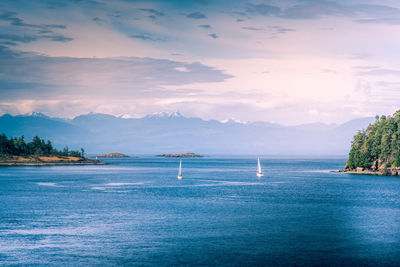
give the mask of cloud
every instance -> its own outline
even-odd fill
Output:
[[[321,69],[323,73],[331,74],[335,74],[338,72],[332,69],[324,68],[322,69]]]
[[[369,101],[371,96],[371,83],[366,80],[361,79],[357,80],[354,90],[358,95],[358,97],[363,97],[364,99],[364,101]]]
[[[73,38],[65,36],[52,30],[55,29],[63,30],[67,29],[67,25],[55,24],[30,24],[26,23],[21,19],[17,17],[17,13],[13,12],[6,11],[0,14],[0,20],[10,22],[9,27],[5,26],[6,31],[13,33],[6,33],[0,34],[0,38],[2,44],[9,45],[16,45],[19,43],[27,43],[45,39],[56,42],[68,42],[73,40]]]
[[[93,19],[92,17],[92,21],[96,22],[97,24],[101,24],[105,22],[105,20],[98,17],[94,17]]]
[[[67,26],[65,25],[49,24],[46,24],[42,26],[45,26],[43,27],[50,28],[63,29],[67,29]]]
[[[276,33],[280,34],[284,34],[290,32],[297,31],[294,29],[286,28],[279,26],[273,26],[270,28],[274,29]]]
[[[368,23],[391,24],[396,25],[400,24],[400,9],[392,7],[381,5],[369,5],[366,4],[362,5],[356,5],[351,7],[355,14],[360,13],[365,16],[367,14],[368,18],[363,17],[355,20],[356,22],[361,23]]]
[[[37,25],[29,24],[24,23],[23,20],[17,17],[17,13],[13,12],[6,11],[1,14],[0,15],[0,20],[9,21],[11,25],[16,26],[33,27],[37,28],[38,27]]]
[[[243,27],[241,28],[245,30],[256,31],[261,31],[265,29],[261,28],[253,27],[249,27],[245,26],[247,27]]]
[[[282,10],[278,7],[270,5],[262,4],[254,4],[248,3],[245,8],[247,12],[256,15],[268,16],[271,15],[278,15],[281,11]]]
[[[61,35],[40,35],[34,36],[26,35],[6,34],[0,34],[0,40],[11,42],[10,44],[23,43],[29,43],[35,41],[39,39],[47,39],[56,42],[68,42],[73,40],[73,38],[66,37]]]
[[[140,39],[146,41],[152,41],[156,42],[160,41],[164,41],[165,39],[159,37],[155,37],[154,35],[147,33],[143,33],[145,34],[136,34],[128,36],[131,38],[138,39]]]
[[[191,13],[186,16],[187,18],[194,19],[203,19],[207,17],[202,13],[200,12],[193,12],[195,13]]]
[[[278,36],[282,34],[287,34],[285,33],[296,31],[295,29],[286,28],[279,26],[268,26],[267,28],[263,28],[250,26],[245,26],[241,28],[247,31],[259,32],[267,34],[271,34],[269,38],[274,39],[278,37]]]
[[[335,2],[320,0],[322,1],[304,1],[300,4],[291,5],[283,9],[277,6],[262,4],[247,4],[245,10],[249,13],[255,15],[270,16],[274,16],[281,17],[289,19],[314,19],[324,15],[335,16],[353,16],[354,12],[355,6],[346,6]]]
[[[13,60],[0,55],[1,66],[0,102],[7,98],[30,99],[63,99],[68,102],[75,96],[92,95],[104,99],[111,97],[139,98],[145,98],[144,104],[153,103],[153,95],[162,96],[165,106],[172,101],[183,101],[184,93],[171,89],[175,83],[186,80],[187,88],[202,89],[212,93],[221,89],[227,102],[231,102],[231,95],[225,91],[249,91],[253,89],[263,89],[263,96],[268,92],[283,92],[301,102],[305,99],[328,99],[331,106],[342,101],[346,94],[352,95],[356,78],[369,80],[371,87],[371,102],[375,101],[379,90],[384,89],[375,84],[378,80],[397,81],[396,76],[400,75],[396,51],[399,41],[396,35],[396,28],[390,25],[398,23],[399,9],[382,5],[395,5],[394,1],[380,1],[378,5],[358,5],[354,3],[372,3],[373,1],[321,1],[306,0],[260,1],[209,2],[207,7],[200,2],[160,1],[146,1],[118,0],[112,3],[104,1],[95,6],[84,1],[61,1],[63,5],[49,7],[49,0],[40,0],[33,4],[26,0],[19,1],[3,1],[0,5],[8,11],[0,11],[0,44],[14,49],[35,50],[41,53],[61,57],[43,57],[37,54],[16,53]],[[199,69],[179,60],[205,60],[238,76],[233,80],[226,80],[221,70]],[[268,106],[270,99],[260,102],[259,98],[253,97],[249,100],[250,105]],[[367,69],[350,69],[354,64],[380,66],[383,61],[388,65]],[[198,13],[208,18],[190,20],[187,16]],[[101,58],[109,56],[133,56],[139,58]],[[158,61],[153,57],[164,57],[173,60],[166,62]],[[214,84],[201,84],[198,80],[212,83],[219,79],[223,82]],[[293,77],[296,83],[286,81],[285,77]],[[337,70],[337,74],[328,76],[329,70]],[[287,96],[282,96],[276,102],[282,103]],[[267,69],[271,74],[259,73]],[[146,62],[141,56],[151,57]],[[334,31],[321,31],[333,27]],[[113,96],[110,88],[117,90]],[[393,94],[384,97],[394,99]],[[377,26],[370,23],[388,24]],[[214,100],[211,96],[203,101]],[[192,101],[198,101],[197,94]],[[235,20],[244,21],[236,24]],[[309,79],[312,72],[314,79]]]
[[[381,68],[373,68],[371,69],[370,67],[365,70],[360,71],[356,72],[356,75],[361,76],[379,76],[394,75],[398,75],[400,74],[400,70],[389,69]]]
[[[2,62],[0,69],[2,76],[0,83],[0,113],[9,112],[14,114],[30,112],[37,110],[57,116],[68,117],[90,111],[117,114],[139,114],[143,115],[168,108],[169,103],[179,101],[179,99],[192,99],[203,93],[202,89],[183,88],[187,85],[207,83],[221,83],[232,76],[212,67],[196,62],[191,63],[152,58],[127,57],[123,58],[90,58],[50,57],[34,53],[23,53],[0,46],[0,57]]]
[[[7,21],[9,21],[11,26],[25,27],[38,29],[47,30],[54,28],[57,29],[67,29],[66,25],[54,24],[29,24],[24,22],[22,18],[17,17],[17,13],[16,12],[4,11],[4,12],[0,14],[0,20]]]
[[[176,67],[175,70],[183,72],[190,72],[190,70],[183,66],[181,67]]]
[[[95,97],[105,99],[132,97],[134,99],[144,98],[149,99],[159,97],[162,91],[165,98],[170,92],[173,98],[173,91],[166,90],[166,86],[180,86],[195,83],[221,82],[233,76],[224,73],[220,70],[196,62],[190,63],[160,59],[131,57],[127,58],[82,58],[60,57],[50,57],[33,53],[23,53],[0,47],[0,57],[3,61],[0,65],[0,72],[2,76],[0,87],[0,100],[27,99],[62,99],[70,97],[79,99]]]
[[[206,24],[202,25],[198,25],[198,27],[206,29],[210,29],[212,27],[210,25]]]
[[[361,23],[365,23],[365,24],[369,23],[384,24],[400,25],[400,17],[394,17],[390,18],[383,18],[365,19],[356,19],[355,22]]]
[[[368,70],[380,68],[377,66],[354,66],[353,69],[364,70]]]
[[[18,44],[14,42],[10,41],[4,41],[3,39],[3,42],[0,38],[0,45],[3,45],[8,47],[9,46],[17,46]]]
[[[340,2],[321,0],[317,1],[314,0],[310,1],[302,1],[298,4],[288,5],[287,7],[283,8],[276,6],[264,4],[253,4],[249,3],[245,6],[245,10],[249,15],[274,16],[289,19],[317,19],[326,16],[348,17],[353,19],[356,23],[368,23],[391,24],[396,25],[400,24],[400,9],[383,5],[361,4],[352,5],[350,4],[343,4]]]
[[[52,41],[57,42],[68,42],[74,40],[73,38],[62,36],[64,35],[44,35],[39,38],[46,38]]]
[[[144,8],[138,8],[137,10],[145,12],[150,14],[154,16],[162,16],[166,15],[164,13],[154,9]]]
[[[0,40],[10,41],[14,43],[18,42],[27,43],[32,42],[37,40],[38,39],[34,36],[23,35],[11,34],[0,34]]]
[[[317,18],[324,15],[337,16],[351,16],[353,13],[352,9],[340,4],[334,2],[324,1],[308,1],[301,4],[292,6],[283,11],[280,16],[283,17],[293,19],[312,19]]]
[[[382,81],[378,81],[374,84],[381,87],[390,88],[395,88],[396,90],[397,91],[400,86],[400,82],[394,82]]]

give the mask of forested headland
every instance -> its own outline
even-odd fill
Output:
[[[36,166],[59,165],[83,165],[104,164],[104,163],[86,158],[85,157],[85,152],[83,148],[79,150],[70,150],[66,146],[62,151],[54,148],[50,140],[46,141],[36,136],[29,142],[25,141],[24,136],[18,137],[12,137],[8,138],[5,134],[0,134],[0,166]]]
[[[400,110],[394,113],[393,116],[377,116],[375,123],[371,124],[365,129],[359,131],[354,137],[352,142],[348,160],[345,167],[345,171],[366,172],[372,172],[373,174],[394,175],[400,175]]]
[[[50,140],[46,141],[36,136],[29,142],[25,142],[24,136],[18,137],[12,137],[8,138],[5,134],[0,134],[0,157],[17,156],[27,157],[30,156],[47,156],[70,157],[75,157],[84,158],[85,152],[82,147],[80,151],[76,150],[69,150],[67,146],[62,150],[58,150],[54,148]]]

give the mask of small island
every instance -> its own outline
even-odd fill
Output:
[[[96,160],[89,159],[84,156],[85,152],[81,147],[81,151],[73,150],[69,150],[67,146],[62,150],[55,149],[50,141],[45,142],[36,135],[31,142],[26,143],[23,136],[16,138],[9,138],[4,134],[0,134],[0,167],[21,166],[43,166],[66,165],[101,165],[106,164]]]
[[[129,158],[131,157],[124,154],[120,153],[108,153],[104,155],[102,155],[96,156],[99,158]]]
[[[186,153],[167,154],[163,154],[155,155],[158,157],[176,158],[199,158],[204,156],[200,155],[199,155],[192,152],[188,152]]]
[[[382,175],[395,176],[400,176],[400,109],[394,113],[394,116],[387,116],[376,117],[376,122],[368,126],[366,130],[359,131],[354,137],[351,147],[348,160],[344,169],[338,172],[341,172],[359,174]]]

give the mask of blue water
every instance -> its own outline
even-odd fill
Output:
[[[153,266],[178,265],[226,265],[235,266],[262,265],[266,266],[287,265],[319,265],[343,266],[365,265],[400,265],[400,178],[394,177],[361,176],[328,172],[343,167],[346,159],[262,159],[264,178],[256,178],[256,158],[208,158],[183,160],[184,180],[177,179],[178,160],[159,158],[133,158],[117,160],[108,160],[112,165],[101,166],[29,167],[0,168],[0,265],[63,265],[71,266],[104,265]]]

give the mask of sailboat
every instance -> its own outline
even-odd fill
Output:
[[[259,157],[258,160],[258,166],[257,177],[261,177],[264,176],[264,175],[261,170],[261,167]]]
[[[178,179],[182,179],[183,178],[182,169],[182,160],[180,160],[179,169],[178,176],[177,177]]]

